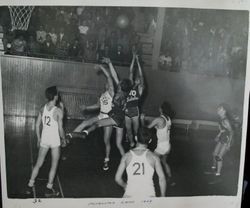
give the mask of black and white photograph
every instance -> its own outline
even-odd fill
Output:
[[[249,4],[244,1],[229,1],[228,6],[222,7],[217,3],[202,5],[201,0],[196,4],[165,3],[136,1],[128,5],[123,2],[119,4],[108,1],[107,5],[102,2],[61,2],[44,4],[26,3],[13,3],[0,4],[0,47],[1,123],[1,175],[3,207],[51,206],[58,207],[151,207],[202,207],[211,207],[218,200],[222,199],[220,206],[241,208],[249,97],[248,42],[249,38]],[[245,9],[241,4],[248,5]]]

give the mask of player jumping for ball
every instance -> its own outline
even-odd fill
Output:
[[[127,102],[125,114],[126,133],[130,143],[130,147],[134,147],[135,143],[133,134],[136,137],[139,126],[139,116],[140,114],[139,109],[140,99],[143,93],[144,89],[144,81],[141,67],[139,62],[138,55],[134,54],[133,53],[133,57],[132,62],[130,68],[130,79],[133,85],[133,87],[129,93],[128,97],[127,98]],[[134,81],[134,70],[133,72],[134,66],[134,62],[136,61],[138,69],[138,75]]]

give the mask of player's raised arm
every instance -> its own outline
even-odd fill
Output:
[[[116,183],[125,189],[127,185],[124,181],[123,182],[122,176],[126,168],[126,162],[127,154],[125,154],[122,158],[119,165],[116,173],[115,178]]]
[[[114,89],[113,80],[109,73],[106,69],[106,68],[101,65],[98,65],[98,66],[102,71],[106,77],[107,79],[108,85],[108,89],[109,93],[113,98],[114,94]]]
[[[161,195],[161,197],[165,197],[167,185],[165,175],[163,171],[161,163],[159,158],[155,155],[154,157],[155,161],[155,170],[157,174],[159,179],[159,183]]]
[[[36,122],[36,129],[37,143],[38,148],[40,146],[41,136],[40,130],[40,126],[42,123],[42,114],[41,110],[42,112],[42,108],[39,112]]]
[[[138,76],[140,83],[139,81],[138,88],[140,96],[142,95],[145,85],[144,87],[144,79],[141,66],[139,60],[138,55],[135,56],[135,58],[137,63],[138,69],[139,74],[138,72],[138,74],[139,78]]]
[[[119,84],[119,79],[116,71],[115,70],[113,65],[110,59],[109,58],[105,58],[104,57],[103,62],[108,64],[110,71],[110,72],[112,76],[112,77],[117,85]]]
[[[134,84],[133,76],[134,70],[132,69],[134,69],[135,55],[133,52],[133,57],[131,62],[130,67],[129,79],[131,80],[132,84]]]

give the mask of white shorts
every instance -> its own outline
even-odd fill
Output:
[[[101,113],[103,112],[99,113],[98,118],[100,120],[107,118],[109,118],[109,115],[105,113]]]
[[[164,155],[169,153],[171,149],[171,146],[169,142],[160,142],[159,144],[158,142],[156,149],[155,148],[154,152],[160,155]]]
[[[53,148],[58,147],[62,144],[59,142],[51,142],[41,141],[40,146],[46,148]]]
[[[132,187],[134,188],[132,189],[127,188],[123,196],[123,198],[146,198],[155,197],[155,192],[154,187],[150,188],[147,188],[143,187],[143,189],[139,190],[138,191],[138,186],[134,186],[136,187]]]

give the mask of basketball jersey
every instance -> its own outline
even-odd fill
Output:
[[[101,96],[99,100],[100,100],[100,111],[101,113],[105,113],[105,114],[109,112],[111,110],[112,106],[112,98],[109,92],[107,91],[105,92],[101,95]]]
[[[126,102],[127,94],[124,92],[120,92],[116,93],[113,99],[112,105],[112,109],[113,108],[117,110],[125,111],[126,106]]]
[[[43,126],[41,138],[41,142],[44,143],[50,144],[51,143],[59,143],[60,145],[60,138],[59,133],[58,122],[54,120],[53,116],[54,112],[57,107],[55,106],[50,110],[48,110],[46,105],[45,105],[43,110],[42,117],[42,122]]]
[[[221,133],[220,138],[221,142],[226,143],[229,141],[230,132],[229,131],[223,124],[223,121],[227,119],[224,119],[220,121],[219,124],[223,132]]]
[[[124,194],[124,197],[154,197],[155,195],[155,190],[153,180],[154,168],[151,166],[146,157],[148,150],[146,150],[141,154],[143,155],[136,155],[131,149],[130,152],[132,154],[132,158],[129,164],[126,168],[127,176],[128,177],[126,190]]]
[[[170,137],[171,121],[169,117],[168,116],[168,120],[165,116],[161,115],[161,117],[165,120],[166,124],[164,128],[156,128],[156,132],[158,140],[158,143],[163,142],[170,142]]]
[[[129,107],[137,107],[139,105],[139,101],[140,97],[138,87],[134,88],[130,91],[130,92],[127,98],[127,103],[126,107],[128,108]]]

